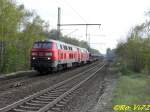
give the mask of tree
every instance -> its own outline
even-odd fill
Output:
[[[16,5],[16,2],[11,0],[0,0],[0,72],[8,72],[26,69],[30,68],[29,67],[29,62],[30,50],[34,41],[37,40],[45,38],[44,31],[45,29],[46,31],[45,24],[45,23],[36,13],[26,10],[23,5]]]
[[[0,41],[1,45],[0,54],[0,71],[4,71],[2,69],[4,68],[6,59],[7,59],[6,55],[8,51],[7,50],[6,48],[11,44],[11,42],[17,38],[17,32],[19,24],[21,21],[23,14],[21,10],[20,12],[18,8],[15,4],[15,2],[8,0],[0,0]]]
[[[145,37],[149,37],[145,35],[145,30],[144,30],[146,27],[144,22],[143,24],[135,26],[132,30],[128,35],[127,41],[123,43],[119,43],[116,50],[116,54],[118,55],[119,59],[123,60],[121,61],[123,65],[125,65],[132,70],[136,72],[140,72],[145,69],[150,70],[149,67],[150,69],[150,63],[149,65],[150,57],[150,50],[149,52],[150,46],[150,40],[149,38],[145,38]]]

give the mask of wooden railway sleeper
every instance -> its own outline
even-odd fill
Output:
[[[51,110],[55,111],[56,112],[56,111],[60,112],[62,110],[58,107],[52,107]]]
[[[66,103],[66,102],[61,100],[58,104],[65,105]]]
[[[29,106],[25,105],[27,106],[20,105],[19,107],[25,110],[39,110],[40,108],[41,107],[30,106],[32,105]]]
[[[46,104],[42,103],[36,103],[26,102],[25,104],[33,106],[44,106]]]
[[[46,99],[53,100],[55,96],[39,96],[39,98]],[[56,98],[58,96],[57,94]]]
[[[45,99],[38,97],[36,98],[34,98],[40,101],[46,101],[50,102],[56,98],[46,99]]]
[[[59,107],[63,107],[65,106],[59,103],[57,103],[56,106]]]
[[[35,103],[48,104],[50,102],[36,100],[31,100],[31,102]]]
[[[13,108],[13,111],[18,112],[28,112],[26,110],[20,109],[15,108],[14,110]],[[34,111],[33,110],[33,112],[34,112]]]

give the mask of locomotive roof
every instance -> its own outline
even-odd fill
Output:
[[[85,48],[84,48],[70,44],[57,40],[50,39],[46,39],[46,40],[35,41],[38,42],[55,42],[56,43],[68,45],[74,47],[78,48],[82,50],[89,51]]]

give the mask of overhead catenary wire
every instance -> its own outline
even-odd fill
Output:
[[[86,18],[83,18],[77,10],[66,0],[62,0],[65,1],[68,5],[80,18],[86,23],[89,23],[84,19]]]
[[[75,12],[78,17],[85,23],[88,23],[83,16],[81,16],[79,12],[66,0],[62,0],[61,1],[63,1],[63,3],[64,3],[69,7],[71,8],[73,12]],[[56,0],[59,2],[60,4],[60,0],[59,0]]]

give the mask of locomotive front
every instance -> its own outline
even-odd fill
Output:
[[[53,59],[53,42],[47,41],[37,41],[39,42],[34,42],[31,52],[31,67],[35,70],[39,71],[40,72],[46,71],[50,69],[52,65]]]

